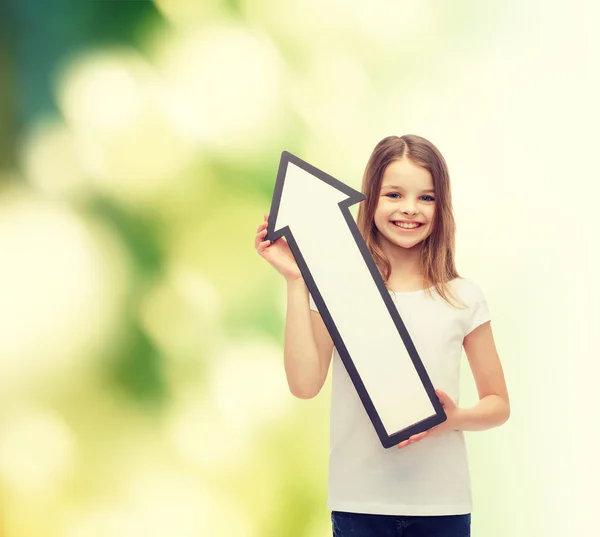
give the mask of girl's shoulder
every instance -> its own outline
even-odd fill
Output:
[[[448,283],[455,289],[460,292],[468,294],[476,294],[474,295],[482,294],[481,286],[472,279],[467,277],[463,277],[459,276]]]
[[[467,277],[458,277],[447,283],[451,291],[456,295],[459,300],[469,307],[471,307],[475,304],[487,302],[486,300],[481,286],[472,279]]]

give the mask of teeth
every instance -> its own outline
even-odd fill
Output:
[[[412,223],[394,222],[394,223],[396,226],[409,229],[414,228],[419,226],[421,224]]]

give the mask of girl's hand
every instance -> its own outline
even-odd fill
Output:
[[[454,402],[451,397],[441,390],[435,389],[436,393],[447,417],[446,421],[426,431],[412,436],[398,445],[398,448],[402,448],[408,445],[416,443],[426,437],[450,431],[459,429],[460,415],[461,410]]]
[[[301,279],[302,275],[286,240],[281,238],[273,242],[264,239],[267,234],[268,219],[267,215],[264,215],[264,221],[257,229],[257,233],[255,239],[255,247],[259,255],[272,265],[287,281],[291,281]]]

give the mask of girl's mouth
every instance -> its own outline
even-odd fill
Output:
[[[424,224],[418,223],[409,223],[411,224],[394,221],[392,222],[395,226],[396,227],[406,231],[412,231],[417,229],[423,225]]]

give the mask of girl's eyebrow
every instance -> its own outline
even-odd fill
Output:
[[[401,187],[396,185],[391,185],[387,184],[389,185],[384,185],[383,188],[394,189],[401,190],[405,190]],[[432,192],[430,193],[435,193],[435,190],[433,189],[427,189],[420,192],[423,193],[427,193]]]

